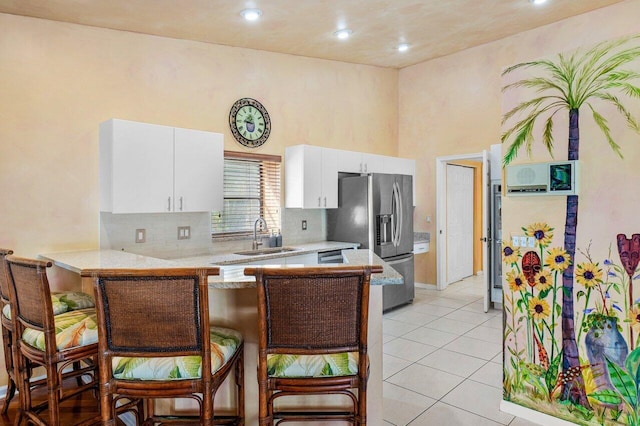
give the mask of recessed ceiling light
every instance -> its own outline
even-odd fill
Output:
[[[259,9],[245,9],[240,13],[243,18],[248,21],[254,21],[258,20],[261,16],[263,12]]]
[[[539,5],[545,3],[546,3],[547,0],[529,0],[529,2],[535,5]]]
[[[397,46],[397,50],[400,52],[404,52],[408,50],[410,46],[408,43],[402,43]]]
[[[352,30],[348,29],[343,29],[335,32],[334,33],[335,36],[340,39],[345,40],[343,39],[348,39],[352,34],[353,33]]]

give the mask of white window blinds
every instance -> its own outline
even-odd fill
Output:
[[[269,232],[280,229],[280,214],[281,156],[262,155],[225,151],[224,168],[224,212],[212,212],[212,238],[220,238],[252,235],[254,223],[258,217],[262,217],[266,220]],[[264,226],[259,224],[259,232],[265,232]]]

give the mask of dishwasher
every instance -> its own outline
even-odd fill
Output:
[[[342,250],[333,250],[329,251],[318,252],[318,264],[339,264],[343,262]]]

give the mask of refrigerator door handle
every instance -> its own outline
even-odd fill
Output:
[[[401,189],[399,184],[396,182],[398,198],[399,200],[399,204],[398,202],[399,208],[398,227],[397,246],[401,246],[400,245],[402,239],[403,217],[404,212],[403,211],[403,197]]]
[[[398,184],[394,181],[393,188],[393,211],[395,218],[393,225],[395,229],[393,244],[396,248],[399,245],[401,229],[400,227],[401,223],[402,209]]]
[[[392,243],[395,248],[396,245],[396,234],[397,230],[396,225],[397,216],[396,191],[395,182],[392,186],[392,195],[391,200],[392,206],[391,223],[391,227]]]

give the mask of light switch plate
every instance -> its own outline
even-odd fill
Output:
[[[135,239],[135,243],[145,243],[146,241],[146,229],[136,229]]]
[[[527,242],[528,244],[526,245],[530,248],[536,247],[535,246],[535,238],[533,237],[528,237]]]
[[[525,236],[521,236],[519,239],[519,245],[522,247],[527,247],[527,237]]]
[[[519,247],[519,237],[515,236],[513,237],[512,238],[512,246],[515,247]]]

